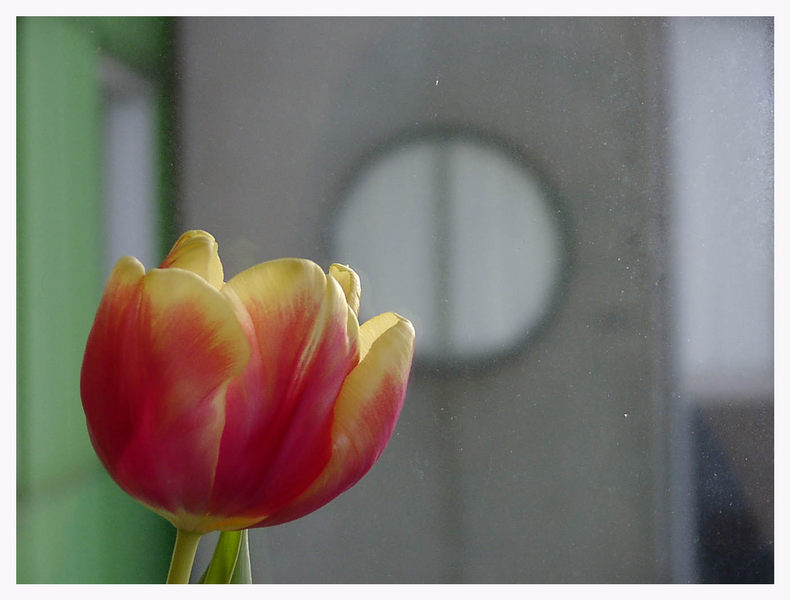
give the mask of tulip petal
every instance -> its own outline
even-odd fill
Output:
[[[212,514],[244,516],[269,514],[297,496],[314,480],[328,462],[331,451],[331,426],[334,403],[345,378],[358,361],[358,326],[340,285],[309,260],[281,259],[260,264],[239,274],[228,282],[223,291],[237,311],[252,348],[251,360],[242,377],[231,384],[227,395],[225,432],[223,436],[211,509]]]
[[[90,435],[97,453],[110,472],[134,432],[134,418],[129,408],[118,410],[117,406],[126,399],[116,396],[116,388],[120,386],[119,380],[124,376],[124,364],[120,356],[112,355],[116,348],[123,347],[123,339],[129,329],[136,329],[137,312],[145,269],[139,261],[132,257],[124,257],[117,262],[109,278],[86,345],[81,374],[81,395]]]
[[[341,265],[336,263],[331,265],[329,269],[329,274],[337,280],[343,290],[349,306],[358,318],[359,312],[361,293],[361,287],[358,275],[347,265]]]
[[[249,344],[230,304],[222,294],[195,273],[177,268],[155,269],[143,277],[141,264],[133,258],[120,260],[110,278],[87,343],[82,372],[81,391],[89,432],[100,458],[121,488],[156,510],[174,515],[192,515],[204,513],[210,496],[224,421],[224,393],[230,380],[242,371],[249,358]],[[175,525],[188,528],[183,520]]]
[[[217,289],[221,289],[224,284],[224,274],[222,264],[218,255],[218,245],[213,236],[203,230],[192,230],[185,233],[178,239],[159,268],[179,268],[192,271],[204,279]]]
[[[335,407],[332,434],[333,449],[330,461],[313,484],[295,500],[282,510],[262,520],[255,526],[270,526],[294,520],[319,508],[356,483],[376,462],[390,438],[403,404],[414,348],[414,328],[408,320],[393,313],[384,313],[363,324],[360,329],[360,337],[368,349],[361,361],[346,379]]]

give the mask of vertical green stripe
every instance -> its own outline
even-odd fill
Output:
[[[19,370],[17,451],[21,461],[18,476],[18,580],[45,581],[50,573],[44,561],[48,550],[57,549],[57,544],[44,544],[40,528],[63,503],[79,502],[79,498],[66,498],[63,487],[95,464],[80,408],[79,373],[82,349],[100,288],[99,271],[101,252],[100,164],[98,119],[99,97],[94,81],[97,57],[85,39],[56,19],[21,20],[18,29],[18,288]]]
[[[20,302],[19,313],[21,334],[25,339],[21,361],[20,413],[27,419],[25,430],[20,432],[19,441],[28,460],[23,474],[26,487],[34,487],[54,478],[66,476],[93,454],[85,435],[84,418],[79,410],[79,374],[82,350],[101,288],[100,275],[102,245],[100,168],[99,91],[95,86],[96,56],[84,39],[57,21],[45,19],[21,23],[19,62],[19,165],[18,230]],[[57,454],[38,450],[57,443]]]
[[[175,79],[172,22],[168,20],[164,26],[157,26],[161,42],[159,56],[162,61],[160,68],[160,92],[157,110],[158,128],[158,147],[159,151],[158,172],[160,252],[163,257],[167,254],[177,237],[176,224],[176,208],[175,167],[177,138],[175,112]]]

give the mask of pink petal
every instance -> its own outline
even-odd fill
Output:
[[[82,370],[81,391],[89,432],[99,457],[121,488],[153,508],[175,514],[204,512],[213,483],[221,433],[224,423],[224,391],[230,380],[243,370],[249,356],[249,344],[229,303],[214,287],[192,272],[179,269],[156,269],[143,276],[143,266],[133,257],[119,260],[110,278],[87,343]]]
[[[393,313],[385,313],[363,324],[360,330],[362,360],[346,379],[335,407],[332,431],[332,452],[331,459],[316,481],[296,499],[283,509],[259,522],[256,526],[268,526],[287,522],[305,515],[319,508],[356,483],[376,462],[390,438],[403,404],[414,348],[414,329],[409,321]]]
[[[312,482],[328,462],[331,450],[330,431],[334,404],[343,381],[358,360],[358,325],[339,284],[309,260],[283,259],[257,265],[233,278],[222,291],[235,307],[252,347],[251,360],[243,376],[229,387],[227,396],[226,427],[222,440],[211,510],[212,514],[258,516],[268,514],[292,500]]]

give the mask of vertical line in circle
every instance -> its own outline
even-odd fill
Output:
[[[452,327],[452,303],[451,299],[452,287],[450,279],[452,275],[451,263],[452,259],[452,231],[451,180],[451,141],[442,137],[436,145],[434,189],[434,207],[435,211],[434,222],[436,280],[435,289],[436,331],[438,354],[448,353],[453,342]]]
[[[454,215],[452,203],[453,143],[448,137],[441,137],[435,145],[434,210],[435,261],[436,275],[434,291],[435,297],[437,355],[452,358],[454,353],[452,285],[451,277],[455,275],[452,265],[454,245],[452,221]],[[461,484],[462,468],[458,451],[460,444],[457,415],[459,405],[455,401],[454,385],[444,381],[439,387],[434,401],[442,432],[441,454],[444,467],[441,472],[443,496],[442,501],[442,529],[447,551],[446,570],[441,580],[446,583],[463,583],[463,489]]]

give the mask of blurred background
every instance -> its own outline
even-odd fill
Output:
[[[407,400],[393,438],[380,461],[358,485],[307,518],[250,534],[254,581],[284,583],[455,583],[772,582],[774,526],[773,389],[773,20],[754,18],[386,18],[22,18],[17,21],[17,582],[163,582],[175,533],[171,525],[126,497],[104,473],[90,445],[78,396],[83,347],[109,270],[120,255],[136,255],[149,267],[157,265],[181,231],[201,227],[217,237],[227,277],[257,262],[287,255],[351,264],[361,273],[363,317],[393,309],[414,320],[419,340]],[[193,575],[197,578],[210,557],[214,535],[202,541]]]

